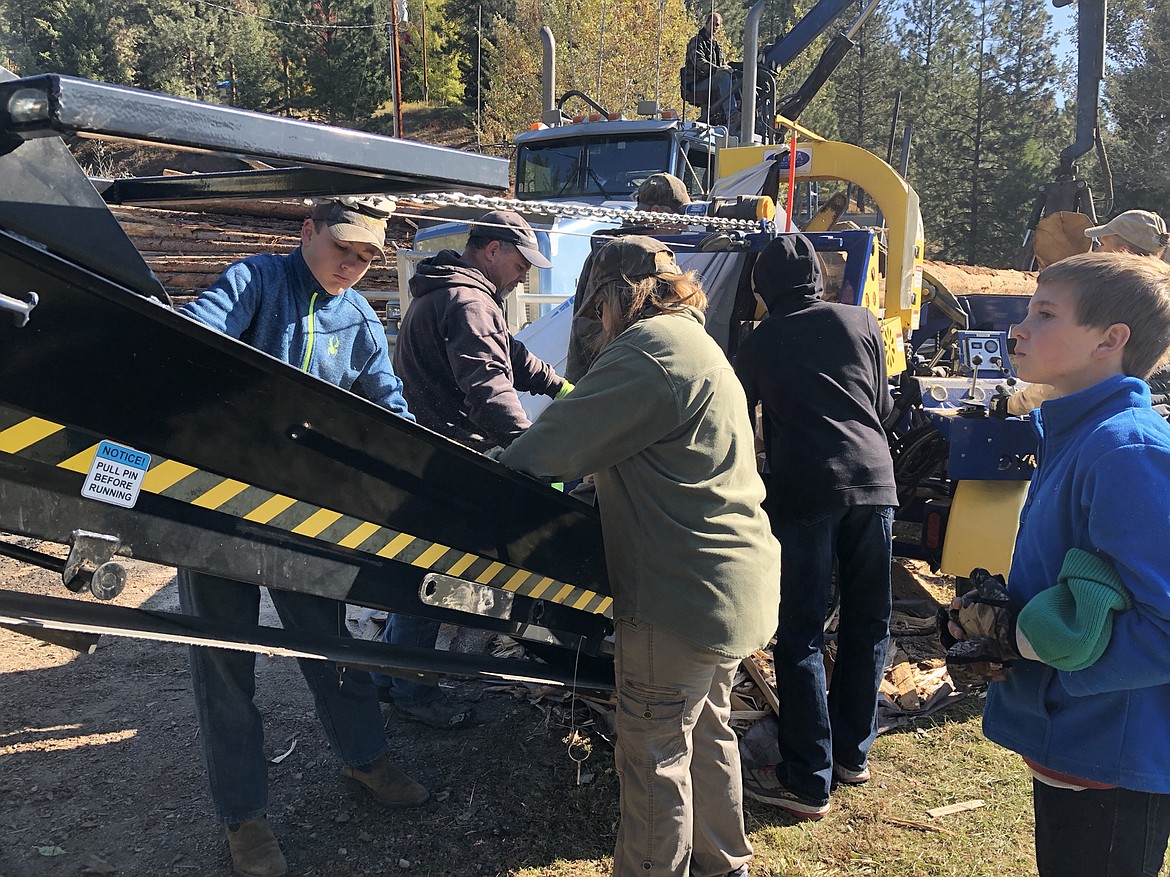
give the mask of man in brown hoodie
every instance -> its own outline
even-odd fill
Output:
[[[476,219],[463,254],[447,249],[420,263],[410,282],[412,301],[403,318],[394,353],[394,367],[403,381],[403,394],[418,423],[480,452],[494,446],[507,447],[531,425],[520,403],[517,389],[559,398],[573,388],[553,367],[531,354],[508,330],[502,300],[534,268],[551,268],[531,227],[517,212],[495,210]],[[381,697],[407,717],[441,729],[461,729],[473,723],[474,713],[469,706],[448,702],[437,687],[374,673]],[[381,641],[411,647],[434,648],[440,625],[436,621],[404,615],[391,615]]]

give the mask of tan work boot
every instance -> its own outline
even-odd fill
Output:
[[[264,816],[240,824],[235,830],[225,827],[234,873],[238,877],[282,877],[288,873],[287,863],[278,843]]]
[[[383,755],[370,765],[368,770],[363,771],[349,766],[343,766],[342,775],[371,796],[379,803],[386,807],[397,808],[416,806],[425,802],[429,797],[429,792],[420,784],[394,766],[387,755]]]

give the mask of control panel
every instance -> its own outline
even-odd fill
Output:
[[[1015,375],[1008,354],[1008,336],[1006,331],[987,331],[963,330],[958,333],[959,356],[961,364],[973,374],[980,378],[997,379]]]

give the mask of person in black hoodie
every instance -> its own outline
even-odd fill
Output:
[[[517,389],[559,398],[573,388],[552,366],[531,354],[507,329],[503,298],[527,276],[531,267],[548,268],[552,265],[540,251],[535,233],[519,213],[493,210],[475,220],[463,255],[447,249],[420,263],[410,281],[411,303],[403,316],[393,358],[395,370],[403,382],[403,394],[418,423],[480,452],[495,446],[507,447],[531,425],[520,403]],[[380,696],[407,717],[443,729],[461,729],[473,723],[474,711],[468,706],[449,702],[437,687],[374,673]],[[433,648],[441,625],[434,620],[391,614],[381,641],[411,647]]]
[[[462,255],[447,249],[420,263],[410,281],[411,303],[403,316],[392,362],[403,383],[408,406],[420,424],[476,450],[507,446],[530,426],[519,400],[517,390],[555,397],[572,388],[550,365],[536,357],[508,331],[502,300],[528,275],[530,267],[551,268],[551,264],[540,251],[535,233],[519,213],[493,210],[474,221],[469,241]]]
[[[893,467],[883,424],[892,412],[880,329],[873,314],[864,308],[820,301],[823,290],[820,262],[810,241],[801,234],[779,236],[762,252],[753,271],[753,286],[770,314],[740,345],[735,364],[753,412],[761,402],[767,470],[765,508],[782,549],[779,625],[774,653],[780,712],[779,749],[783,762],[745,771],[745,795],[804,819],[818,819],[829,811],[830,788],[837,782],[860,784],[869,780],[868,751],[876,736],[876,706],[889,636],[893,507],[897,504]],[[839,566],[840,619],[831,693],[826,697],[823,625],[831,599],[834,559]]]

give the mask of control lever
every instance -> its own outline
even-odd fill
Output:
[[[978,354],[974,354],[971,358],[972,372],[972,383],[968,395],[972,401],[978,401],[976,394],[978,377],[978,368],[983,362],[982,356]]]

